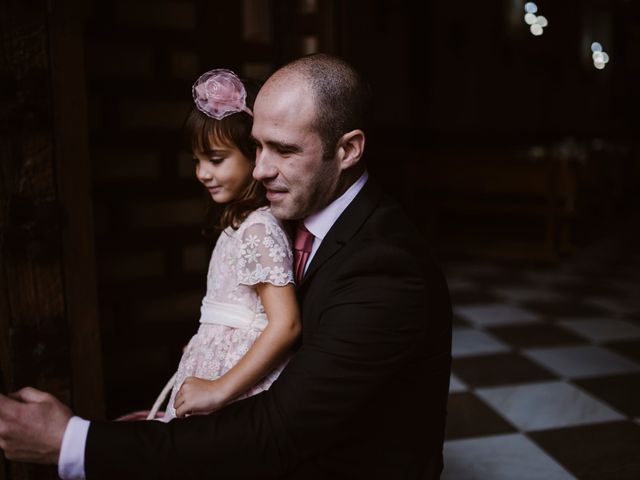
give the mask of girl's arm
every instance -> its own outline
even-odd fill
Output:
[[[276,286],[269,283],[257,284],[257,289],[268,319],[268,324],[247,353],[240,359],[238,363],[222,376],[214,380],[205,380],[189,376],[184,382],[176,397],[174,405],[178,417],[182,417],[186,414],[209,412],[220,408],[253,386],[283,360],[300,333],[301,329],[299,311],[296,298],[294,285]]]

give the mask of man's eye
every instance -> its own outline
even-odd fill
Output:
[[[251,143],[252,148],[256,150],[256,151],[260,151],[262,147],[260,143],[256,141],[255,141]]]

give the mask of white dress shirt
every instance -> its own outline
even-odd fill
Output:
[[[84,457],[86,443],[90,422],[74,415],[69,422],[65,430],[58,463],[58,474],[62,480],[85,480]],[[368,179],[368,173],[366,170],[353,185],[352,185],[339,197],[322,210],[304,219],[304,225],[314,236],[314,242],[305,268],[305,272],[324,238],[338,218],[361,190]]]
[[[90,425],[89,421],[76,416],[73,416],[68,423],[63,437],[58,464],[58,474],[61,479],[66,480],[85,480],[84,461],[84,454],[88,431]]]
[[[305,273],[322,241],[335,222],[363,187],[368,179],[368,172],[365,171],[354,184],[353,184],[339,197],[322,210],[306,218],[303,223],[309,232],[313,234],[315,238],[305,268]]]

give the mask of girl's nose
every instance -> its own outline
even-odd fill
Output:
[[[201,162],[199,162],[196,167],[196,177],[201,181],[207,181],[212,179],[213,177],[213,171]]]

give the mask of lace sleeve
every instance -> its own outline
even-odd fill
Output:
[[[238,284],[253,285],[267,282],[277,286],[281,286],[294,282],[293,269],[293,258],[290,245],[287,236],[277,223],[266,222],[252,223],[241,232],[241,240],[237,260]]]

